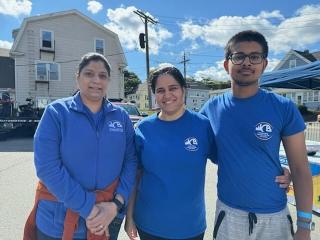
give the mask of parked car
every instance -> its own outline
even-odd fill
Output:
[[[137,123],[142,119],[147,116],[149,116],[146,113],[142,112],[139,111],[137,107],[133,104],[132,103],[120,102],[111,102],[115,105],[121,107],[128,113],[131,120],[134,126],[135,126],[136,122]]]

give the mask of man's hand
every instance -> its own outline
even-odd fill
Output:
[[[290,172],[287,168],[283,167],[284,172],[283,175],[279,176],[277,176],[276,175],[275,182],[279,183],[280,188],[284,188],[288,190],[290,188],[288,188],[291,182],[291,176]]]
[[[298,228],[295,234],[294,235],[293,239],[296,240],[311,240],[310,233],[310,231],[306,229],[304,229]]]

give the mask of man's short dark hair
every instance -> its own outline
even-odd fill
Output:
[[[230,39],[225,47],[225,59],[227,60],[232,53],[234,47],[237,43],[242,42],[249,41],[247,42],[253,41],[251,42],[256,42],[261,45],[263,51],[264,57],[267,57],[268,55],[268,44],[264,36],[260,33],[256,31],[250,30],[245,30],[247,31],[242,31],[236,34]]]

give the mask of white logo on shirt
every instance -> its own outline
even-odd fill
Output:
[[[184,143],[185,145],[185,149],[189,151],[197,151],[198,149],[198,140],[194,137],[190,137],[186,139],[185,139]]]
[[[272,136],[272,127],[270,123],[265,122],[261,122],[257,124],[255,128],[255,135],[258,139],[263,140],[269,140]]]
[[[123,127],[121,123],[122,122],[120,122],[116,120],[112,120],[108,122],[109,131],[116,132],[123,132]]]

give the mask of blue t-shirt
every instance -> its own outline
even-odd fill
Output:
[[[184,114],[178,119],[174,121],[164,121],[158,118],[155,114],[143,120],[138,126],[136,130],[136,142],[137,150],[142,170],[142,175],[140,183],[138,187],[136,203],[134,211],[134,219],[137,227],[150,234],[165,238],[175,239],[188,238],[195,236],[204,232],[206,227],[205,214],[204,189],[205,173],[207,158],[214,159],[215,150],[214,139],[209,121],[202,115],[186,110]]]
[[[243,99],[236,98],[229,92],[208,101],[200,112],[209,118],[216,138],[218,162],[218,196],[220,200],[231,207],[247,211],[259,213],[272,213],[282,210],[286,205],[286,190],[279,187],[278,183],[275,182],[275,177],[283,174],[279,158],[279,149],[281,138],[295,134],[304,130],[305,126],[303,119],[294,104],[288,99],[276,94],[259,89],[256,95]]]

